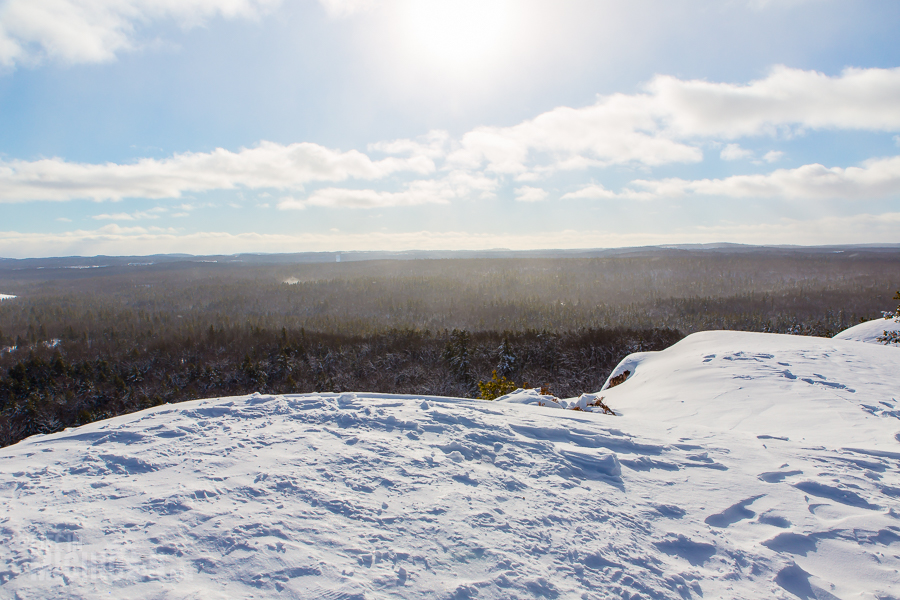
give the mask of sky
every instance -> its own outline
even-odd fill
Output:
[[[717,242],[814,245],[900,242],[900,3],[892,0],[476,0],[0,0],[0,257],[127,255],[322,251],[589,248]]]

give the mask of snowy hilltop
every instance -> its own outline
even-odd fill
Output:
[[[886,318],[867,321],[843,331],[834,336],[834,339],[840,339],[858,341],[870,343],[884,343],[884,338],[892,332],[896,332],[900,331],[900,317],[891,319]]]
[[[0,596],[11,598],[527,598],[710,598],[897,599],[900,589],[900,348],[844,339],[719,331],[693,334],[665,351],[630,355],[615,369],[616,385],[580,399],[556,400],[526,390],[497,401],[355,393],[218,398],[165,406],[24,441],[0,451]],[[616,417],[590,408],[601,395]]]

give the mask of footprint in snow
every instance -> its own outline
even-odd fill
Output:
[[[794,484],[794,487],[810,495],[834,501],[845,505],[872,510],[880,510],[881,507],[871,504],[859,495],[851,491],[811,481],[805,481]]]
[[[805,556],[810,552],[816,552],[817,540],[815,535],[803,535],[791,532],[788,532],[780,534],[769,540],[761,542],[762,545],[776,552]]]
[[[799,470],[794,470],[788,471],[765,472],[758,475],[758,479],[768,483],[779,483],[785,480],[786,478],[802,474],[803,472]]]
[[[757,495],[732,505],[720,513],[711,515],[705,519],[705,523],[714,527],[721,528],[725,528],[741,520],[750,519],[756,516],[756,513],[746,508],[764,495]]]
[[[783,517],[774,514],[770,511],[758,516],[757,522],[762,524],[769,525],[783,529],[788,528],[792,525],[791,521]]]

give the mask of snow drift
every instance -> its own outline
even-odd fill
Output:
[[[875,319],[860,324],[843,331],[837,334],[833,339],[840,339],[864,342],[869,343],[881,343],[878,338],[883,336],[885,332],[900,331],[900,321],[893,319]]]
[[[627,381],[600,394],[621,417],[542,406],[526,401],[492,402],[355,393],[222,398],[165,406],[48,436],[37,436],[0,451],[0,566],[0,596],[23,598],[417,598],[897,598],[900,594],[900,349],[848,340],[730,332],[707,332],[690,336],[664,352],[631,355],[616,369],[632,371]]]

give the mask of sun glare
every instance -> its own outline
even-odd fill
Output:
[[[504,53],[504,46],[509,43],[512,14],[509,0],[409,0],[406,5],[406,26],[413,52],[422,53],[421,58],[453,69],[464,69],[475,68],[485,62],[492,62]]]

